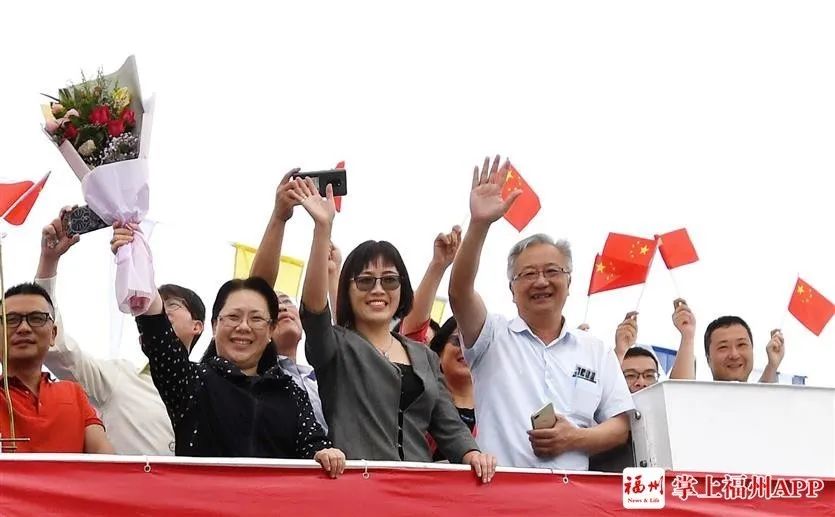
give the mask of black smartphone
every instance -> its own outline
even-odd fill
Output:
[[[343,196],[347,195],[347,182],[345,169],[335,169],[331,170],[310,172],[299,172],[293,176],[304,178],[310,177],[316,185],[320,195],[324,197],[326,194],[326,188],[328,184],[332,185],[334,196]]]
[[[64,227],[65,233],[69,236],[85,234],[96,230],[109,227],[110,225],[103,221],[92,209],[87,206],[80,206],[65,214],[62,222]]]

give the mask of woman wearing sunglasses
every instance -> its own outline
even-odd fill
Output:
[[[429,462],[431,457],[425,434],[430,434],[443,454],[453,462],[471,465],[483,482],[489,482],[495,470],[496,458],[480,452],[466,425],[462,422],[445,386],[436,355],[424,345],[409,340],[390,331],[392,321],[409,313],[414,297],[406,268],[397,249],[386,241],[366,241],[351,252],[345,260],[338,283],[336,324],[332,324],[327,299],[327,263],[335,210],[330,185],[325,199],[320,196],[311,180],[296,179],[293,188],[293,196],[311,216],[314,222],[314,236],[302,294],[302,323],[307,337],[305,345],[306,357],[315,368],[324,412],[334,444],[345,452],[348,459],[393,460]]]

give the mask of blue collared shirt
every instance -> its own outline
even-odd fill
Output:
[[[318,391],[318,384],[316,379],[314,370],[311,366],[297,363],[287,357],[280,354],[278,363],[282,370],[287,374],[292,377],[298,386],[306,391],[313,407],[314,414],[317,421],[323,428],[326,434],[328,433],[328,427],[322,410],[322,406]]]

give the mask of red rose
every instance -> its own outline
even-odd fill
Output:
[[[64,131],[64,137],[68,139],[73,140],[78,136],[78,130],[71,122],[67,122],[63,127]]]
[[[123,120],[119,119],[115,119],[107,122],[108,133],[109,133],[111,137],[116,137],[122,134],[125,130],[125,124]]]
[[[126,107],[121,114],[121,119],[128,127],[135,125],[136,121],[135,119],[135,115],[134,111]]]
[[[109,107],[105,105],[99,105],[92,109],[89,117],[90,123],[97,125],[104,125],[108,123],[110,116]]]

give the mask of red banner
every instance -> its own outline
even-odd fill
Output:
[[[368,469],[351,468],[336,480],[327,479],[320,470],[302,466],[297,461],[288,466],[226,465],[174,463],[178,460],[151,458],[149,462],[109,462],[76,460],[80,456],[70,455],[73,461],[26,461],[0,457],[0,515],[5,517],[49,515],[322,515],[330,517],[338,515],[501,515],[505,517],[536,514],[585,515],[645,515],[653,511],[623,509],[624,488],[621,475],[498,472],[491,484],[483,485],[468,471],[380,467],[370,461]],[[666,472],[666,506],[658,515],[722,515],[728,517],[755,515],[835,515],[835,479],[823,480],[815,498],[794,484],[784,483],[780,493],[756,493],[758,497],[727,500],[719,497],[705,498],[691,493],[685,500],[673,494],[682,492],[677,473]],[[691,477],[703,485],[723,479],[723,475],[695,474]],[[806,491],[815,483],[806,483]]]

